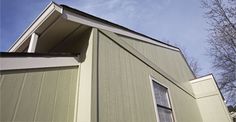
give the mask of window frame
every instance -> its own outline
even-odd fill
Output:
[[[149,78],[150,79],[149,82],[150,80],[151,89],[153,100],[153,104],[155,112],[157,122],[160,122],[160,120],[158,112],[158,107],[163,108],[169,110],[171,110],[172,114],[173,122],[176,122],[174,108],[172,105],[172,102],[173,104],[171,97],[169,96],[171,96],[170,92],[169,87],[160,82],[150,75]],[[154,82],[166,88],[167,90],[168,99],[168,103],[170,107],[170,108],[157,104],[155,96],[154,88],[153,83]]]

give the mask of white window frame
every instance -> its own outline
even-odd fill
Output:
[[[169,104],[172,110],[171,109],[172,113],[173,122],[177,122],[175,116],[174,107],[172,105],[173,102],[172,101],[170,92],[169,87],[164,84],[160,82],[150,75],[149,74],[149,78],[151,89],[153,100],[153,104],[155,112],[157,122],[161,122],[160,121],[158,113],[157,105],[155,96],[153,82],[155,82],[161,85],[166,88],[167,88],[168,97],[169,101],[168,99],[168,104]]]

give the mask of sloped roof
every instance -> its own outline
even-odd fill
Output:
[[[11,52],[17,51],[22,45],[26,45],[27,40],[29,42],[30,37],[32,33],[36,33],[40,35],[40,34],[44,33],[48,26],[52,25],[53,23],[57,21],[58,18],[62,18],[73,22],[80,23],[87,26],[98,28],[106,30],[122,35],[138,39],[138,40],[150,43],[170,49],[174,50],[179,51],[179,48],[169,44],[165,43],[153,38],[130,29],[98,17],[89,14],[81,11],[62,4],[63,5],[58,5],[57,3],[51,2],[44,10],[35,20],[16,41],[9,50]]]
[[[158,40],[146,35],[130,29],[121,25],[114,23],[104,19],[98,17],[84,12],[74,8],[68,6],[63,4],[59,5],[63,7],[63,9],[64,9],[68,10],[77,14],[81,15],[85,17],[90,18],[97,21],[104,23],[105,23],[112,26],[123,30],[128,31],[135,34],[145,37],[157,42],[167,45],[174,48],[179,48],[177,47],[164,42]]]

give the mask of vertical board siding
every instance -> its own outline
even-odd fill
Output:
[[[0,88],[1,98],[0,100],[1,104],[1,121],[58,121],[69,122],[73,121],[74,115],[75,96],[76,86],[78,71],[78,67],[67,67],[65,68],[55,68],[39,69],[27,70],[7,71],[1,72],[1,82],[2,84]]]
[[[194,77],[185,61],[180,52],[169,49],[151,44],[139,41],[128,37],[120,36],[119,36],[121,39],[129,44],[141,53],[147,58],[166,72],[168,73],[178,81],[181,82],[187,82],[192,79],[194,79]],[[190,87],[189,85],[188,87]]]
[[[55,104],[54,102],[56,90],[58,75],[59,72],[55,71],[50,71],[46,73],[42,81],[42,84],[41,93],[38,98],[38,102],[39,101],[37,109],[36,109],[35,121],[51,121],[52,119],[54,104]],[[48,112],[45,112],[46,111]]]
[[[172,106],[174,111],[174,115],[175,119],[179,122],[202,122],[201,117],[197,105],[196,100],[191,96],[171,82],[152,69],[128,52],[119,46],[115,43],[109,38],[101,33],[99,33],[99,73],[98,71],[99,79],[99,88],[98,86],[99,94],[99,122],[157,122],[156,117],[153,100],[149,76],[150,75],[163,84],[167,86],[170,90],[170,96],[172,100]]]
[[[106,37],[100,33],[99,36],[99,122],[156,122],[155,114],[150,87],[150,82],[146,80],[150,78],[143,73],[144,72],[139,72],[140,68],[143,64],[137,60],[132,60],[132,56],[122,49],[115,44]]]
[[[77,100],[76,97],[77,93],[76,95],[76,89],[80,90],[79,89],[79,86],[76,86],[80,84],[78,82],[80,81],[77,78],[81,77],[79,75],[81,74],[78,74],[78,69],[74,69],[76,70],[72,70],[71,73],[71,79],[69,89],[69,101],[67,111],[67,116],[66,114],[67,120],[67,122],[71,122],[75,120],[74,119],[75,109],[77,109],[75,106]]]
[[[22,93],[21,100],[19,104],[18,110],[15,111],[16,114],[14,119],[12,120],[27,120],[32,121],[34,116],[35,111],[38,98],[38,92],[40,88],[40,84],[42,80],[42,77],[43,73],[41,72],[37,72],[33,73],[27,73],[27,76],[26,76],[24,88],[22,89]],[[10,92],[9,90],[8,92]],[[29,99],[30,97],[30,101]]]
[[[4,78],[2,82],[1,89],[0,94],[1,92],[1,121],[12,121],[14,113],[16,106],[17,101],[19,94],[20,89],[23,81],[24,75],[23,73],[18,73],[20,74],[7,74],[3,76]]]

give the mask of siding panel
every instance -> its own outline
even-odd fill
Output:
[[[77,96],[76,91],[76,87],[80,88],[79,87],[79,82],[78,84],[77,82],[77,77],[79,80],[79,73],[77,69],[74,69],[71,74],[71,82],[69,88],[70,92],[69,90],[69,101],[67,113],[67,122],[71,122],[74,121],[74,114],[76,113],[74,113],[77,108],[75,106],[77,100],[76,99],[76,94]],[[78,85],[77,87],[77,83]]]
[[[66,122],[67,120],[67,114],[69,106],[70,89],[71,79],[71,75],[68,75],[67,72],[69,71],[63,71],[61,72],[60,73],[58,77],[57,88],[57,89],[54,107],[53,117],[53,121],[61,121]]]
[[[120,48],[106,37],[99,33],[99,109],[99,121],[102,122],[145,122],[143,121],[152,122],[156,122],[155,114],[152,102],[152,98],[150,88],[150,82],[142,82],[147,80],[149,78],[144,76],[143,72],[136,72],[140,70],[140,67],[136,67],[143,65],[142,63],[137,60],[132,60],[131,56],[124,50]]]
[[[20,73],[18,74],[7,74],[3,76],[4,78],[2,82],[1,89],[1,120],[4,121],[12,121],[16,105],[19,94],[20,89],[23,82],[24,74],[25,73]]]
[[[129,44],[141,53],[155,64],[161,68],[166,72],[167,72],[178,81],[181,82],[187,82],[192,79],[194,79],[194,77],[191,72],[191,71],[188,67],[180,52],[164,48],[165,47],[162,47],[147,43],[136,40],[128,37],[120,36],[119,36],[122,40]],[[188,86],[186,87],[190,87],[192,86]]]
[[[75,105],[75,99],[77,79],[78,71],[78,67],[66,67],[62,68],[53,68],[41,69],[25,70],[7,71],[1,72],[2,84],[0,88],[1,98],[0,100],[1,104],[1,121],[62,121],[73,121],[74,117]]]
[[[52,117],[53,113],[54,102],[56,90],[58,75],[58,71],[50,71],[44,74],[46,75],[43,78],[42,82],[42,86],[41,93],[38,99],[40,101],[36,110],[36,116],[35,121],[40,121],[38,120],[45,121],[52,121]]]
[[[42,78],[43,73],[42,72],[39,72],[35,73],[28,73],[26,78],[24,87],[22,93],[21,100],[19,104],[18,110],[16,111],[16,115],[14,119],[15,120],[22,121],[26,120],[31,121],[33,121],[33,119],[36,107],[39,89]]]
[[[98,98],[99,102],[99,122],[157,122],[156,118],[149,76],[150,75],[160,82],[168,87],[170,91],[170,96],[172,100],[172,105],[174,112],[175,119],[179,122],[202,122],[201,117],[197,105],[196,101],[193,97],[165,78],[145,64],[128,52],[115,43],[109,38],[101,33],[99,33],[99,73],[99,94]],[[168,52],[163,51],[163,55]],[[167,60],[172,60],[168,58]]]

